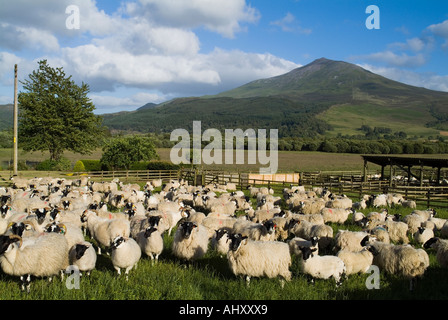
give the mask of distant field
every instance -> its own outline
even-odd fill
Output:
[[[363,161],[361,155],[357,154],[332,153],[297,151],[278,151],[278,172],[338,171],[362,171]],[[269,164],[263,165],[259,164],[253,165],[247,164],[247,154],[245,154],[245,164],[238,165],[234,164],[222,164],[202,165],[202,169],[234,171],[257,172],[260,167],[268,167]],[[49,158],[47,151],[43,153],[39,152],[27,153],[19,149],[19,161],[25,161],[38,162]],[[89,155],[82,155],[69,152],[64,153],[64,157],[68,158],[74,164],[77,160],[84,159],[100,159],[102,152],[100,148]],[[12,149],[0,149],[0,165],[3,169],[3,171],[7,171],[8,163],[12,163]],[[170,153],[171,149],[167,148],[157,149],[161,161],[170,161]],[[445,158],[446,155],[432,154],[434,155],[415,155],[421,157],[429,157],[436,158],[441,157]],[[369,163],[369,170],[377,170],[381,167]],[[222,162],[225,162],[223,157]]]
[[[314,152],[278,151],[278,172],[323,171],[344,171],[361,170],[363,164],[361,156],[356,154],[345,154]],[[245,164],[240,165],[228,164],[216,165],[218,164],[208,165],[203,165],[203,169],[210,169],[236,171],[258,171],[260,167],[268,167],[270,164],[262,165],[259,164],[255,165],[247,164],[247,152],[245,155]],[[49,158],[47,151],[43,153],[39,152],[27,153],[19,150],[19,161],[25,161],[38,162]],[[64,157],[68,158],[74,164],[77,160],[84,159],[101,159],[101,148],[88,155],[82,155],[69,152],[64,153]],[[0,149],[0,163],[5,171],[8,167],[8,163],[12,163],[12,149]],[[170,161],[170,153],[171,149],[167,148],[165,149],[156,149],[162,161]],[[225,162],[223,157],[222,163]]]

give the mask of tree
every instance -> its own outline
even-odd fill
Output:
[[[50,154],[50,160],[59,161],[64,151],[67,150],[86,155],[99,146],[104,131],[101,124],[102,118],[93,114],[95,107],[88,97],[89,86],[83,82],[79,87],[70,77],[66,75],[62,68],[53,68],[47,64],[47,60],[38,61],[39,68],[31,73],[28,79],[22,82],[25,92],[20,92],[18,96],[19,110],[19,142],[24,151],[43,151],[48,150]]]
[[[130,137],[119,137],[113,139],[103,147],[103,154],[101,160],[102,165],[115,169],[124,169],[128,170],[131,165],[139,161],[148,161],[159,158],[153,143],[150,138],[137,136],[132,136]]]

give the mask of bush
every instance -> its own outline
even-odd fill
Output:
[[[78,160],[75,164],[73,170],[75,172],[82,172],[86,171],[85,167],[82,161],[80,160]]]
[[[108,169],[103,169],[101,164],[100,161],[101,160],[79,160],[83,163],[85,170],[86,171],[90,172],[91,171],[102,171],[102,170],[106,171]]]
[[[41,162],[36,166],[36,170],[45,171],[67,171],[71,170],[71,161],[65,158],[61,158],[60,160],[56,161],[48,159]]]

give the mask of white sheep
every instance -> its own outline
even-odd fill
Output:
[[[422,224],[425,220],[421,215],[413,213],[407,215],[403,218],[403,222],[404,222],[408,225],[408,229],[411,234],[413,234],[418,231],[418,228],[422,226]]]
[[[130,270],[137,267],[137,264],[141,257],[142,252],[140,247],[134,239],[127,237],[119,236],[112,240],[111,249],[111,261],[115,270],[116,270],[119,276],[121,275],[121,268],[125,269],[126,280],[128,280],[128,275]]]
[[[411,214],[415,214],[421,216],[423,219],[425,221],[432,217],[436,216],[436,214],[437,214],[435,210],[431,208],[426,209],[428,210],[415,210],[411,212]]]
[[[336,253],[336,251],[345,250],[355,252],[360,251],[365,245],[365,241],[372,241],[374,237],[368,233],[363,231],[355,231],[345,230],[339,229],[334,238],[334,249]]]
[[[107,247],[111,245],[113,240],[119,236],[126,238],[130,236],[130,224],[129,220],[121,219],[110,219],[98,217],[94,211],[87,210],[82,214],[81,219],[83,222],[87,222],[87,228],[89,231],[91,236],[99,243],[98,248],[98,254],[101,254],[101,250],[100,245]]]
[[[229,242],[228,244],[229,236],[229,231],[225,228],[221,228],[217,230],[216,230],[211,240],[211,248],[215,250],[222,256],[226,256],[228,251],[229,251]]]
[[[241,219],[236,221],[233,227],[233,233],[238,233],[243,236],[247,236],[249,239],[259,241],[271,241],[275,240],[276,236],[275,231],[275,225],[273,221],[269,220],[262,223],[257,223]]]
[[[448,240],[439,238],[440,237],[434,237],[430,239],[429,239],[425,242],[423,246],[426,250],[431,248],[435,250],[436,252],[436,258],[441,267],[447,268],[448,266]]]
[[[346,209],[342,208],[324,208],[320,211],[323,217],[325,223],[329,222],[332,223],[344,224],[347,221],[348,217],[352,212],[351,205],[350,207]]]
[[[415,279],[424,275],[425,272],[429,265],[429,255],[422,249],[417,249],[409,245],[401,245],[387,244],[377,241],[370,244],[375,247],[377,253],[374,257],[373,264],[376,265],[387,273],[404,276],[406,278],[410,280],[410,290],[413,290]]]
[[[192,222],[184,222],[179,225],[174,236],[172,247],[172,251],[175,256],[181,259],[188,260],[196,260],[202,258],[206,254],[208,250],[209,240],[208,232],[206,228],[202,225],[198,225]]]
[[[70,265],[74,265],[78,268],[80,272],[84,272],[88,275],[90,275],[91,271],[95,268],[97,259],[97,255],[95,250],[93,246],[90,242],[86,241],[81,242],[77,243],[70,248],[69,253],[69,261]]]
[[[150,257],[153,263],[158,261],[159,256],[162,252],[164,248],[163,238],[161,233],[156,227],[151,226],[140,232],[137,236],[137,241],[143,253]]]
[[[319,249],[318,244],[318,240],[320,240],[316,237],[313,237],[309,240],[301,238],[302,237],[294,237],[294,238],[287,241],[287,242],[289,246],[291,255],[299,256],[299,258],[302,254],[302,251],[299,249],[302,247],[306,247],[315,248],[314,254],[318,255]]]
[[[346,267],[342,259],[336,256],[330,255],[324,255],[322,256],[313,254],[316,250],[315,248],[305,247],[301,247],[300,249],[302,252],[302,256],[300,260],[300,265],[301,271],[305,274],[309,275],[313,278],[324,279],[328,279],[332,278],[336,281],[336,285],[339,286],[342,277],[346,271]]]
[[[333,230],[331,226],[323,224],[314,224],[307,221],[302,220],[302,221],[294,219],[290,221],[289,227],[290,233],[294,234],[296,237],[300,237],[309,240],[314,237],[318,237],[319,247],[320,249],[324,249],[333,243]]]
[[[240,234],[230,234],[231,243],[227,255],[229,266],[234,275],[239,276],[246,276],[246,282],[249,287],[251,277],[262,277],[275,278],[279,276],[285,280],[290,282],[292,275],[290,270],[291,262],[291,257],[288,244],[277,241],[255,241],[248,239]]]
[[[409,239],[407,235],[408,233],[409,228],[407,224],[403,222],[399,221],[393,221],[389,219],[386,219],[383,224],[386,228],[387,231],[389,235],[390,241],[397,243],[400,243],[405,244],[409,243]]]
[[[340,258],[344,263],[346,270],[345,274],[348,275],[359,273],[366,273],[372,264],[373,260],[374,254],[376,254],[375,247],[371,246],[367,246],[362,248],[362,249],[358,251],[342,250],[338,252],[336,256]]]
[[[425,243],[430,239],[434,237],[434,233],[432,229],[425,228],[423,227],[419,227],[417,232],[413,235],[414,240],[419,244],[423,245]]]
[[[30,291],[31,276],[40,277],[52,277],[58,274],[68,266],[68,247],[66,239],[63,235],[55,233],[48,233],[40,236],[24,239],[16,235],[0,235],[0,264],[4,273],[13,276],[19,276],[22,281],[22,290]]]

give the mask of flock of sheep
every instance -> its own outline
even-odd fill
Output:
[[[335,195],[321,188],[306,191],[303,186],[284,188],[282,196],[275,196],[273,190],[266,187],[249,187],[248,193],[236,190],[236,184],[192,186],[184,181],[173,180],[163,184],[161,180],[148,181],[142,188],[137,184],[125,184],[116,179],[110,182],[92,182],[87,176],[74,180],[51,178],[20,179],[15,176],[12,187],[0,188],[0,266],[3,272],[21,278],[23,290],[30,290],[31,277],[52,277],[64,274],[68,266],[75,266],[82,273],[88,274],[95,268],[98,254],[107,248],[113,266],[119,276],[123,269],[126,277],[143,256],[148,256],[155,264],[164,249],[164,236],[174,233],[171,251],[178,258],[187,262],[200,259],[210,250],[214,250],[227,260],[229,268],[235,275],[245,277],[249,286],[251,277],[280,277],[282,285],[292,279],[292,258],[297,257],[301,272],[313,279],[334,279],[337,285],[348,275],[367,272],[373,264],[387,273],[400,275],[409,279],[412,287],[414,279],[423,276],[429,265],[428,250],[435,250],[438,262],[443,267],[448,267],[448,233],[448,221],[436,217],[435,210],[415,210],[404,217],[388,214],[388,207],[398,205],[413,207],[412,203],[395,194],[366,196],[358,203],[343,195]],[[362,231],[348,231],[348,225],[362,226]],[[371,207],[372,212],[365,214],[357,210]],[[409,245],[409,237],[413,238],[418,245]],[[333,224],[338,225],[339,230],[333,235]]]

